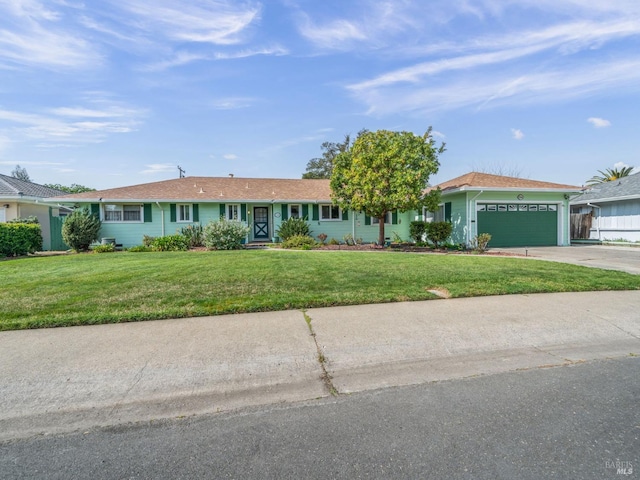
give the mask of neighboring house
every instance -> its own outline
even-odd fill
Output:
[[[441,219],[453,222],[452,242],[468,244],[480,233],[491,233],[490,247],[545,246],[562,246],[570,244],[569,225],[569,200],[571,196],[580,193],[581,187],[503,176],[473,172],[437,185],[442,190],[442,202],[440,211],[435,216],[436,221]]]
[[[246,242],[269,242],[277,236],[277,232],[282,222],[291,217],[307,218],[311,228],[311,234],[314,238],[323,233],[327,235],[327,240],[334,239],[342,242],[345,235],[350,234],[356,239],[360,238],[365,242],[373,242],[377,239],[379,226],[377,220],[358,212],[347,212],[332,204],[329,180],[305,179],[275,179],[228,177],[189,177],[119,188],[69,195],[51,200],[61,205],[86,207],[100,216],[102,223],[101,238],[114,238],[116,243],[128,247],[141,244],[144,235],[156,237],[178,233],[182,227],[196,223],[203,225],[224,218],[246,222],[251,229]],[[387,217],[386,235],[391,238],[394,231],[403,239],[409,239],[409,222],[415,218],[415,212],[392,212]]]
[[[6,222],[13,219],[34,216],[38,218],[41,228],[43,239],[43,250],[65,250],[69,248],[62,242],[61,231],[62,219],[59,207],[53,207],[43,201],[47,198],[66,194],[64,192],[37,184],[0,174],[0,222]],[[70,209],[62,208],[63,215]]]
[[[323,233],[341,242],[347,233],[366,242],[375,242],[378,237],[379,221],[360,212],[345,211],[332,204],[329,180],[240,178],[230,177],[189,177],[119,188],[63,196],[50,200],[61,206],[75,207],[84,206],[100,216],[102,223],[101,238],[111,238],[125,247],[141,244],[143,236],[162,236],[176,233],[185,226],[197,223],[203,224],[223,218],[245,221],[250,228],[246,242],[268,242],[275,238],[282,222],[291,217],[307,218],[314,238]],[[454,224],[451,241],[468,245],[478,232],[492,234],[491,247],[510,246],[569,245],[569,196],[581,192],[579,187],[478,173],[471,173],[439,185],[442,190],[442,203],[439,212],[390,212],[386,218],[385,235],[387,239],[400,238],[409,240],[409,225],[412,220],[448,220]]]
[[[624,240],[633,242],[640,241],[640,172],[632,175],[615,180],[594,185],[589,188],[581,195],[571,200],[571,211],[573,215],[577,215],[579,220],[589,220],[584,238],[600,240]]]

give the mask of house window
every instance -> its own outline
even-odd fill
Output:
[[[289,206],[289,218],[301,218],[302,216],[302,209],[300,204],[292,204],[290,205]]]
[[[385,224],[392,224],[392,212],[387,212],[385,215]],[[374,225],[378,225],[379,223],[379,219],[375,217],[371,217],[371,224]]]
[[[105,204],[103,207],[103,218],[105,222],[142,222],[142,205],[133,205],[111,204]]]
[[[180,204],[178,205],[177,206],[177,221],[180,222],[191,222],[192,217],[191,212],[191,205],[189,204]]]
[[[445,220],[445,208],[444,204],[439,205],[437,210],[433,212],[429,211],[425,208],[423,209],[423,213],[425,221],[429,223],[434,222],[441,222]],[[389,222],[384,222],[387,223]]]
[[[1,207],[0,210],[0,223],[2,223],[6,222],[6,209],[5,207]]]
[[[229,204],[227,207],[227,219],[230,220],[236,221],[240,220],[240,206],[237,204]]]
[[[334,221],[341,220],[341,213],[340,208],[336,205],[321,205],[320,207],[321,216],[321,220],[329,220]]]

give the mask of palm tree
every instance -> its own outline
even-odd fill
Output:
[[[613,181],[617,180],[620,178],[628,176],[633,172],[634,168],[633,166],[626,166],[618,168],[607,168],[604,172],[599,170],[600,176],[596,175],[586,182],[590,185]]]

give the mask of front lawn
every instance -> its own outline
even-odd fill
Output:
[[[502,258],[468,255],[432,255],[380,252],[270,251],[132,253],[86,254],[52,257],[33,257],[0,262],[0,330],[106,323],[220,314],[429,299],[437,298],[428,289],[445,289],[454,297],[547,292],[640,289],[640,277],[625,273],[521,258]]]

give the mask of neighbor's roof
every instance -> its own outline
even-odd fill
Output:
[[[442,191],[490,189],[495,190],[509,189],[526,190],[557,190],[565,192],[578,192],[582,190],[582,187],[519,178],[475,172],[469,173],[437,185]]]
[[[620,179],[594,185],[587,189],[584,194],[578,197],[571,202],[573,204],[585,204],[594,201],[612,201],[628,199],[640,198],[640,172]]]
[[[32,197],[45,198],[57,196],[66,194],[64,192],[41,185],[26,181],[21,180],[13,177],[0,174],[0,197]]]
[[[328,179],[276,179],[254,178],[224,177],[186,177],[176,179],[110,189],[67,195],[58,199],[60,201],[135,201],[201,201],[225,203],[231,201],[252,201],[269,202],[283,200],[330,201],[331,192]]]

